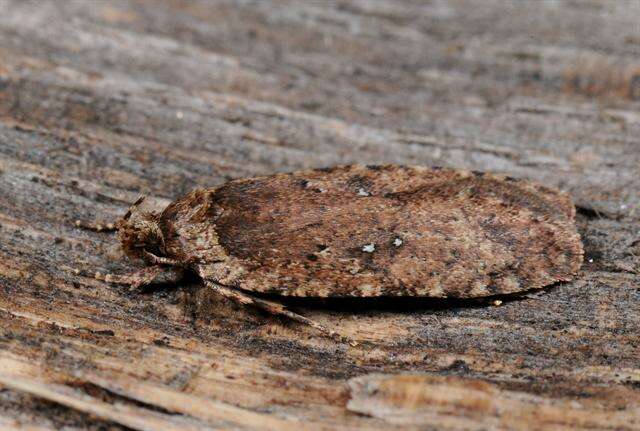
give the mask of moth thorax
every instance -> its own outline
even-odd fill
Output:
[[[164,240],[162,232],[158,223],[158,214],[150,212],[139,212],[127,220],[123,220],[118,229],[118,234],[124,251],[126,255],[132,258],[144,258],[144,251],[160,256],[164,255]]]

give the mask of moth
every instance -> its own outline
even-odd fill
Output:
[[[146,268],[129,275],[97,275],[103,280],[137,287],[159,281],[178,281],[187,270],[197,274],[205,285],[224,297],[308,324],[325,333],[335,335],[333,331],[286,308],[280,303],[254,294],[305,297],[398,297],[470,298],[525,291],[572,279],[580,268],[583,258],[583,247],[574,223],[575,207],[566,193],[539,184],[502,175],[460,170],[398,165],[370,166],[350,165],[234,180],[219,186],[195,190],[176,200],[159,213],[139,210],[140,198],[117,223],[107,226],[90,226],[78,221],[79,226],[116,230],[126,256],[146,262]]]

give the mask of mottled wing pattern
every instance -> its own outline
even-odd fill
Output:
[[[533,183],[503,176],[435,168],[388,166],[347,166],[330,169],[305,171],[232,181],[218,188],[195,192],[166,210],[163,219],[177,253],[187,254],[188,259],[197,263],[202,277],[251,291],[297,296],[392,296],[473,297],[538,288],[557,281],[571,279],[581,265],[583,250],[573,222],[574,208],[566,194]],[[188,215],[193,222],[190,233],[171,231],[171,220]]]

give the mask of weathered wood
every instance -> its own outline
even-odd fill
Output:
[[[129,427],[138,429],[201,428],[265,429],[436,428],[471,429],[536,427],[638,429],[640,425],[640,114],[640,40],[637,33],[640,5],[633,2],[484,2],[481,8],[465,2],[297,2],[201,1],[31,2],[0,0],[0,387],[0,426],[29,429]],[[587,255],[579,279],[525,296],[504,298],[501,307],[486,301],[287,301],[293,308],[360,341],[355,348],[323,338],[306,327],[222,302],[194,284],[139,294],[68,273],[70,267],[126,272],[136,265],[124,259],[113,236],[75,229],[73,220],[113,220],[142,192],[150,194],[151,205],[159,207],[197,186],[215,185],[232,178],[353,162],[419,164],[504,172],[565,189],[579,205],[578,223]]]

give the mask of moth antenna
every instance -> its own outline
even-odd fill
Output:
[[[107,223],[93,222],[87,222],[79,219],[74,221],[74,225],[79,228],[99,232],[110,232],[117,231],[121,226],[125,222],[129,220],[132,215],[134,210],[146,199],[146,195],[141,195],[128,209],[124,216],[115,223],[111,222]]]
[[[141,205],[144,200],[146,199],[146,195],[142,195],[138,197],[138,198],[128,209],[127,211],[122,218],[122,221],[126,221],[129,220],[133,213],[137,208],[137,207]]]

